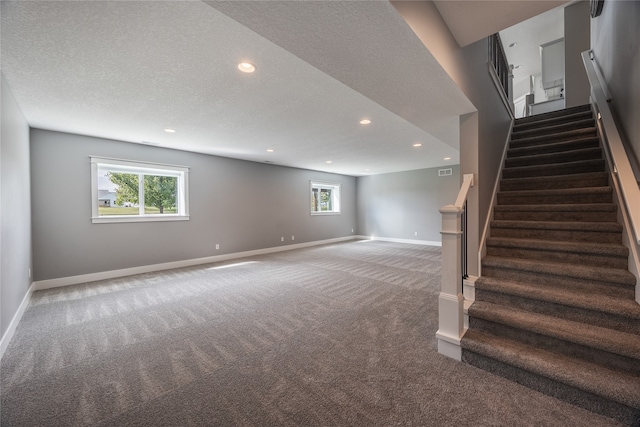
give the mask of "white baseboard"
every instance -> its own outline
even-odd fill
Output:
[[[419,245],[436,246],[442,246],[442,241],[432,241],[420,240],[406,239],[392,238],[373,236],[358,235],[356,238],[366,240],[372,240],[385,241],[399,243],[415,244]]]
[[[30,301],[31,295],[35,289],[34,283],[32,283],[24,297],[17,311],[11,321],[8,328],[5,333],[2,337],[0,341],[0,359],[1,359],[12,338],[14,334],[18,324],[22,317]]]
[[[357,239],[356,235],[343,237],[281,246],[227,254],[193,259],[149,265],[95,273],[73,276],[37,281],[32,284],[33,290],[42,290],[96,281],[116,278],[152,272],[224,261],[228,260],[291,250],[320,245],[328,244]]]

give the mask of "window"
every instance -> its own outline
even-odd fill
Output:
[[[92,223],[156,221],[188,220],[188,177],[189,169],[185,167],[96,157],[91,156],[92,209]]]
[[[326,214],[340,214],[340,184],[326,183],[310,181],[311,197],[311,215]]]

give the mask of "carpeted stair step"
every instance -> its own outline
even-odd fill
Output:
[[[519,221],[544,221],[567,222],[616,222],[617,218],[617,206],[613,204],[596,203],[598,204],[562,204],[540,205],[497,205],[494,209],[494,220]]]
[[[530,117],[528,122],[520,119],[516,119],[513,131],[517,132],[530,129],[556,125],[559,124],[572,121],[577,121],[592,118],[593,114],[590,107],[587,110],[574,112],[544,119],[539,117],[539,115]]]
[[[629,249],[620,244],[610,244],[588,245],[573,242],[544,240],[489,237],[486,241],[487,255],[502,257],[522,258],[530,260],[568,263],[574,265],[585,265],[610,268],[627,269]]]
[[[512,133],[511,139],[516,140],[554,133],[560,133],[578,129],[594,127],[595,125],[595,121],[592,116],[578,120],[570,120],[563,123],[536,127],[532,127],[528,129],[516,128]]]
[[[582,289],[589,292],[600,292],[604,294],[611,295],[622,293],[629,295],[635,290],[636,279],[628,270],[611,268],[579,265],[569,265],[564,263],[501,257],[487,255],[482,261],[482,276],[492,277],[535,285],[539,284],[554,285],[560,287]]]
[[[556,153],[549,153],[518,157],[507,158],[505,161],[505,168],[527,166],[542,165],[571,162],[585,160],[599,159],[602,158],[602,151],[600,147],[594,147],[596,148],[591,148],[567,151]]]
[[[500,191],[497,195],[497,201],[498,205],[514,205],[523,204],[527,205],[540,204],[587,204],[608,203],[612,203],[612,187],[605,187],[580,188],[560,189],[533,190],[515,191]]]
[[[605,159],[593,159],[591,160],[586,160],[566,162],[562,162],[540,165],[514,167],[504,168],[502,174],[503,179],[552,176],[599,172],[605,172]]]
[[[611,295],[594,292],[586,292],[581,289],[569,288],[563,288],[552,285],[538,284],[534,286],[526,283],[491,277],[482,276],[475,281],[476,301],[483,301],[543,314],[556,316],[565,319],[605,327],[633,334],[640,335],[640,306],[635,302],[633,291],[618,293]]]
[[[622,245],[622,227],[618,222],[617,206],[613,202],[613,192],[590,105],[515,120],[490,226],[490,237],[486,241],[486,254],[481,262],[481,276],[475,282],[475,301],[468,309],[468,329],[462,340],[462,359],[468,363],[498,374],[540,391],[634,426],[640,427],[640,306],[635,300],[637,278],[628,270],[629,249]]]
[[[530,137],[515,139],[511,139],[509,146],[510,149],[514,149],[523,147],[527,147],[558,143],[560,142],[593,137],[597,137],[597,129],[594,127],[589,127],[557,133],[539,135]]]
[[[495,237],[506,237],[543,240],[583,242],[595,244],[602,243],[622,243],[622,227],[619,223],[601,222],[571,222],[549,221],[515,221],[493,220],[491,223],[491,235]]]
[[[500,191],[507,191],[536,190],[567,188],[598,187],[609,186],[609,175],[606,171],[589,173],[566,175],[562,175],[550,177],[532,177],[522,178],[502,179],[500,183]]]
[[[538,124],[546,120],[565,120],[569,119],[570,120],[573,115],[582,113],[587,112],[592,113],[591,105],[585,105],[568,108],[563,110],[558,110],[550,112],[538,114],[531,116],[515,119],[515,126],[534,123]]]
[[[532,346],[565,356],[572,357],[582,361],[599,364],[607,368],[626,372],[631,375],[640,377],[640,360],[636,357],[619,354],[613,350],[624,349],[628,347],[618,345],[611,350],[589,346],[591,341],[602,336],[617,340],[632,337],[640,339],[638,335],[621,332],[595,325],[591,325],[557,318],[553,316],[537,314],[502,306],[495,306],[501,309],[504,308],[507,312],[496,310],[492,313],[483,313],[479,305],[476,313],[470,322],[470,326],[475,330],[512,340],[519,343]],[[533,325],[526,319],[537,320],[538,324]],[[489,319],[483,318],[483,314],[492,314]],[[495,305],[490,303],[477,303],[491,306]],[[513,326],[503,323],[513,321]],[[612,341],[600,341],[607,344]],[[568,337],[575,339],[564,339]]]
[[[476,301],[469,309],[474,329],[511,339],[526,344],[548,349],[554,352],[601,364],[607,367],[624,370],[634,375],[640,375],[640,335],[619,331],[605,327],[592,325],[548,315],[483,301]]]
[[[526,386],[584,408],[618,420],[629,425],[636,425],[640,420],[640,377],[618,370],[606,368],[599,364],[585,361],[572,357],[563,355],[476,330],[468,330],[462,340],[463,353],[462,358],[465,362],[517,382]]]
[[[594,148],[599,148],[599,140],[596,136],[589,138],[584,138],[561,142],[539,145],[508,149],[507,154],[507,158],[511,158],[542,154],[557,153],[576,150]]]

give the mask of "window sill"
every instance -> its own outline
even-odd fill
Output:
[[[318,215],[339,215],[342,213],[338,212],[311,212],[312,217],[313,216]]]
[[[103,223],[119,223],[142,222],[177,221],[186,221],[190,219],[190,216],[168,215],[156,216],[146,216],[142,217],[136,216],[98,217],[92,218],[92,223],[96,224]]]

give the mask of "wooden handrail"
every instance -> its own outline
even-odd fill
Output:
[[[620,188],[624,206],[629,217],[635,241],[640,245],[640,189],[629,160],[627,153],[608,104],[608,100],[605,94],[606,84],[599,79],[592,51],[584,51],[582,55],[583,61],[591,87],[592,98],[599,110],[598,120],[601,125],[603,141],[606,145],[613,164],[612,172],[616,175]]]
[[[457,198],[454,204],[457,208],[462,208],[467,198],[468,194],[470,188],[474,186],[474,174],[463,174],[463,181]]]

